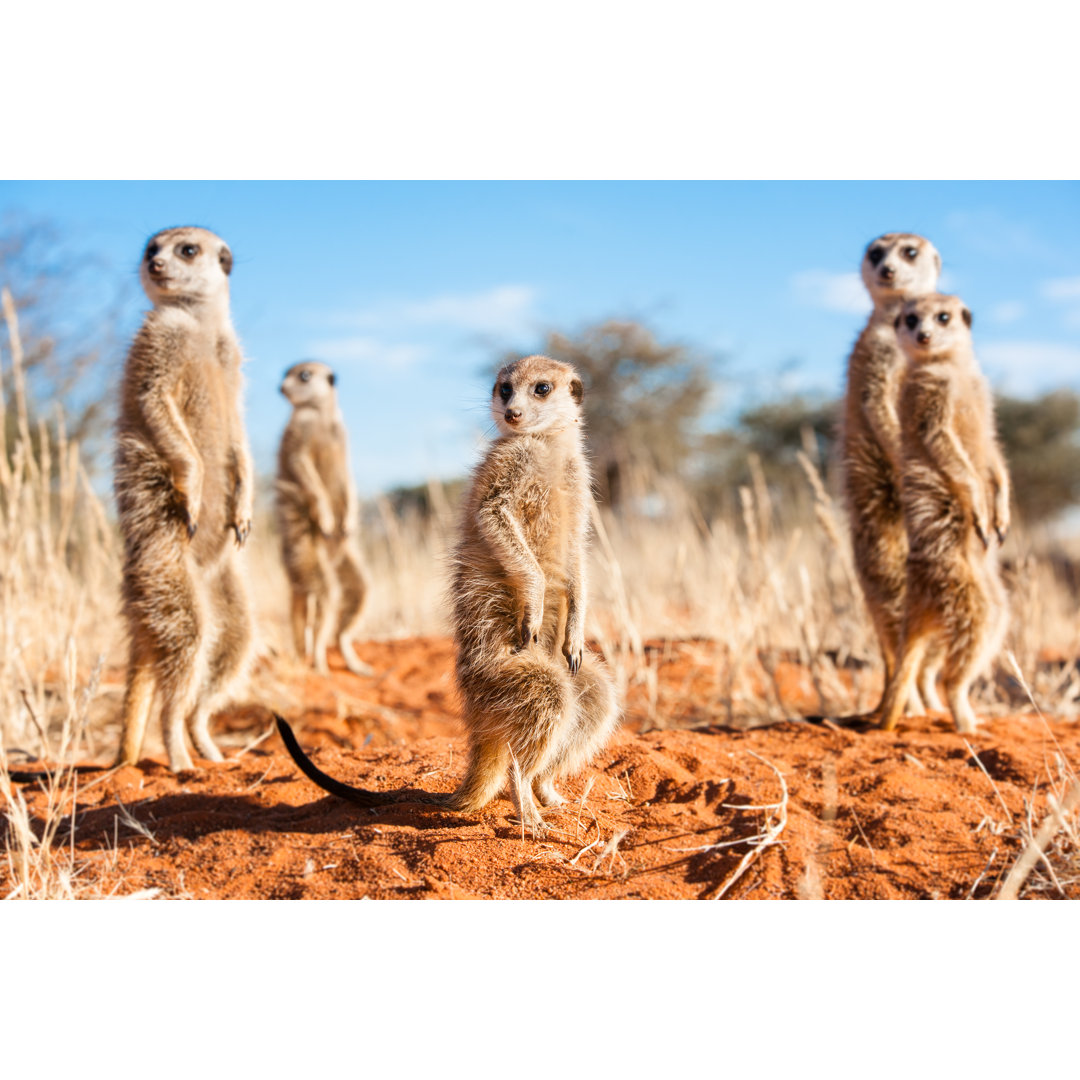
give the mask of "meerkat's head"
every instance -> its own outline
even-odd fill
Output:
[[[934,293],[907,301],[894,321],[898,340],[910,363],[928,363],[949,355],[970,355],[972,317],[971,312],[958,297]]]
[[[583,394],[582,381],[572,366],[540,355],[534,355],[516,361],[503,367],[496,377],[492,395],[492,415],[502,435],[552,433],[569,429],[580,423]]]
[[[336,396],[336,375],[329,366],[319,361],[307,360],[296,363],[286,372],[279,390],[294,407],[311,406],[319,407],[326,403],[334,403]]]
[[[155,305],[216,299],[228,296],[228,277],[232,269],[233,257],[228,245],[212,232],[198,227],[178,227],[160,231],[147,241],[140,268],[140,279],[147,296]]]
[[[889,233],[877,238],[868,245],[863,258],[861,271],[863,281],[875,304],[892,299],[923,295],[935,291],[941,270],[941,258],[933,244],[921,236],[903,233]]]

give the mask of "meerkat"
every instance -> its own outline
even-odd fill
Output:
[[[368,585],[357,543],[358,501],[348,462],[347,436],[336,392],[336,375],[327,365],[312,360],[294,364],[285,374],[280,390],[294,408],[279,447],[276,489],[276,515],[282,542],[283,558],[292,591],[291,622],[296,651],[322,673],[329,672],[325,651],[334,632],[346,666],[355,674],[372,675],[372,669],[357,658],[350,638],[362,611]]]
[[[851,353],[848,366],[840,445],[855,567],[883,656],[886,686],[894,673],[901,632],[906,561],[908,548],[900,496],[901,474],[900,432],[897,408],[905,361],[897,340],[894,321],[906,299],[934,292],[941,269],[941,257],[929,240],[911,233],[887,233],[868,244],[860,273],[875,306]],[[936,654],[930,653],[906,704],[910,712],[923,712],[923,704],[935,710],[944,708],[936,691]]]
[[[582,383],[572,366],[541,356],[529,356],[506,366],[497,374],[492,397],[492,413],[499,435],[474,473],[463,511],[460,539],[453,554],[451,592],[457,680],[469,742],[469,762],[464,780],[454,793],[423,799],[457,810],[478,812],[505,786],[510,770],[520,820],[537,832],[544,826],[539,805],[552,808],[562,801],[554,782],[581,769],[606,742],[620,715],[613,680],[601,660],[585,649],[586,550],[591,501],[589,468],[582,446]],[[386,803],[386,795],[347,787],[322,774],[305,757],[281,718],[278,723],[292,756],[309,777],[326,789],[368,806]]]
[[[908,367],[899,404],[901,431],[904,515],[909,539],[902,641],[897,667],[881,706],[881,728],[893,729],[928,649],[937,647],[943,655],[942,677],[949,707],[959,732],[974,733],[977,721],[968,696],[971,683],[1000,649],[1007,627],[1007,601],[998,565],[998,547],[1004,540],[1010,524],[1008,471],[996,436],[991,393],[974,356],[971,337],[972,315],[958,297],[934,294],[907,302],[894,321]]]
[[[163,737],[171,770],[191,770],[193,763],[185,741],[185,725],[198,754],[215,762],[223,758],[209,734],[209,720],[247,666],[253,638],[248,596],[236,555],[252,529],[253,467],[240,410],[242,354],[230,320],[229,289],[232,253],[221,237],[196,227],[161,230],[147,242],[140,268],[141,283],[152,305],[128,353],[123,375],[115,454],[115,490],[125,550],[122,595],[131,646],[118,764],[137,762],[155,696],[160,700]]]

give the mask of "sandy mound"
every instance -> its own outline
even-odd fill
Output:
[[[523,836],[505,794],[479,815],[463,816],[405,801],[410,791],[451,791],[466,764],[452,687],[452,648],[442,638],[366,644],[359,652],[381,675],[369,680],[336,671],[331,680],[301,675],[291,689],[303,706],[290,711],[300,739],[322,769],[347,782],[394,793],[400,803],[371,812],[327,796],[300,777],[275,734],[250,747],[269,721],[267,710],[255,706],[233,710],[216,725],[231,758],[192,775],[173,777],[159,758],[103,776],[81,775],[76,796],[74,857],[80,877],[121,893],[156,888],[164,895],[233,898],[466,898],[943,897],[990,896],[1022,847],[1022,824],[1046,814],[1046,793],[1060,776],[1057,755],[1080,762],[1080,724],[1025,716],[989,720],[966,743],[946,717],[910,719],[893,735],[796,721],[743,731],[719,727],[639,732],[656,702],[678,698],[694,716],[694,666],[678,648],[658,668],[659,690],[650,704],[633,692],[626,724],[592,768],[563,786],[568,804],[547,814],[550,825],[544,837]],[[29,784],[22,789],[38,824],[46,813],[46,792]],[[0,896],[13,889],[8,868],[0,865]],[[1080,887],[1060,876],[1065,893],[1080,897]],[[70,844],[69,818],[55,844]]]

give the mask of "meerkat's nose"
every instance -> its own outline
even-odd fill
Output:
[[[919,344],[925,344],[930,341],[931,335],[928,331],[920,330],[917,335],[917,340]]]
[[[159,273],[164,269],[165,263],[164,258],[157,257],[150,260],[149,267],[151,273]]]
[[[895,276],[895,269],[890,266],[883,266],[879,272],[881,278],[886,281],[892,281]]]
[[[504,414],[504,418],[507,423],[514,424],[522,417],[522,410],[517,408],[507,408]]]

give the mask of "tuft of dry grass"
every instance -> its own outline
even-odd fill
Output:
[[[637,486],[648,493],[613,510],[594,505],[587,635],[604,652],[622,696],[633,690],[650,724],[721,722],[741,726],[783,719],[791,707],[782,689],[783,665],[796,662],[808,674],[817,711],[827,716],[865,712],[880,694],[882,666],[853,571],[844,519],[811,455],[799,455],[807,483],[805,499],[783,504],[771,496],[760,462],[750,462],[750,483],[738,491],[738,510],[705,518],[689,486],[670,476],[644,475]],[[119,601],[121,543],[106,503],[96,490],[78,444],[66,436],[63,412],[34,418],[26,393],[17,312],[6,289],[1,299],[7,340],[0,343],[0,777],[8,890],[23,895],[86,895],[90,870],[77,862],[69,816],[78,780],[68,765],[77,758],[107,759],[116,748],[126,653]],[[1061,546],[1017,529],[1005,549],[1013,616],[1007,646],[1017,662],[976,686],[975,705],[983,714],[1030,710],[1068,716],[1080,712],[1078,599],[1060,576]],[[446,633],[446,563],[454,539],[456,509],[441,483],[429,483],[428,515],[378,497],[365,506],[361,538],[372,586],[359,635],[374,638]],[[288,589],[266,497],[247,554],[263,656],[272,660],[257,667],[249,698],[280,701],[293,694],[302,666],[293,658],[288,623]],[[1060,884],[1077,871],[1076,818],[1068,773],[1047,782],[1061,821],[1025,880],[1026,895],[1056,888],[1047,860]],[[35,821],[8,775],[9,762],[37,760],[50,765],[48,812]],[[676,647],[696,664],[693,696],[660,682],[657,664]],[[1033,808],[1022,827],[1029,846],[1043,835]],[[774,807],[761,837],[773,844],[779,809]],[[235,745],[249,745],[259,733],[246,732]],[[605,861],[616,862],[617,842]]]

